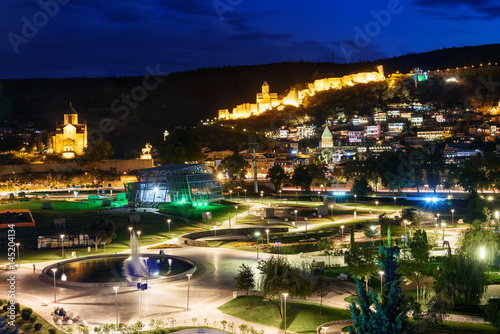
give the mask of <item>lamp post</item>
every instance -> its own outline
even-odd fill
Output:
[[[57,270],[56,268],[52,268],[51,270],[53,273],[53,279],[54,285],[53,283],[54,289],[54,303],[56,303],[56,283],[55,274]]]
[[[443,239],[443,243],[444,245],[445,237],[445,229],[446,223],[445,222],[441,223],[443,235],[442,241]]]
[[[169,231],[168,231],[170,235],[171,231],[170,225],[171,223],[171,219],[167,219],[167,220]]]
[[[131,236],[131,232],[133,228],[132,227],[128,227],[129,233],[129,239]]]
[[[438,227],[437,218],[435,218],[436,222],[435,226],[436,228],[436,233],[435,231],[436,239],[436,245],[438,245]]]
[[[454,225],[454,215],[455,209],[451,209],[452,219],[452,225]],[[498,219],[498,212],[497,210],[495,214],[497,219]]]
[[[277,256],[279,260],[279,253],[280,255],[279,251],[280,241],[278,241],[276,242],[277,246]]]
[[[269,244],[269,229],[266,229],[265,232],[266,232],[267,240],[267,244]]]
[[[60,235],[61,240],[62,250],[62,258],[64,258],[64,239],[65,235],[63,234]]]
[[[281,198],[282,194],[282,190],[279,190],[280,202],[281,205],[282,203],[282,196]]]
[[[331,218],[333,222],[333,205],[330,205],[331,213]]]
[[[232,199],[232,190],[229,190],[230,198],[230,202]]]
[[[379,271],[379,273],[381,280],[381,291],[380,293],[382,297],[383,285],[383,279],[384,271]]]
[[[289,293],[283,293],[284,299],[284,313],[285,325],[284,323],[285,334],[287,333],[287,326],[286,309],[287,309],[286,302],[288,294]]]
[[[374,226],[369,227],[371,228],[372,232],[371,237],[372,235],[372,247],[374,247],[374,236],[376,227]]]
[[[343,225],[341,225],[342,235],[342,240],[343,242],[344,228],[346,226]]]
[[[16,243],[15,246],[16,244],[17,250],[18,264],[18,268],[20,268],[20,256],[19,249],[20,243]]]
[[[257,253],[257,259],[259,259],[259,248],[258,250],[259,243],[259,239],[260,233],[258,232],[256,232],[255,235],[257,239],[256,251]]]
[[[247,194],[246,196],[247,192],[247,189],[244,189],[245,199],[246,202],[247,198]]]
[[[294,210],[295,216],[295,221],[298,223],[297,215],[298,211],[297,209]]]
[[[396,204],[396,199],[398,198],[394,197],[393,196],[394,202],[395,213],[396,211],[397,213]]]
[[[238,212],[237,214],[238,205],[236,205],[235,208],[236,213],[235,214],[235,226],[237,222],[237,216]]]
[[[114,286],[113,288],[115,292],[115,311],[116,321],[116,325],[118,325],[118,319],[117,302],[117,292],[119,287],[118,286]]]
[[[308,217],[304,218],[306,230],[306,241],[308,238],[308,218],[306,218]]]
[[[264,195],[263,191],[260,192],[261,202],[263,202],[263,195]]]
[[[376,207],[377,211],[378,209],[378,207],[379,201],[375,201]]]
[[[438,217],[437,221],[438,225],[441,221],[440,220],[440,213],[437,213],[437,219]]]
[[[485,247],[480,247],[479,250],[479,257],[482,261],[483,260],[486,258],[486,251]]]
[[[357,209],[357,194],[354,195],[355,205],[355,209]]]
[[[193,274],[186,274],[186,275],[188,278],[188,284],[187,301],[187,310],[189,310],[190,294],[190,279],[192,275]]]

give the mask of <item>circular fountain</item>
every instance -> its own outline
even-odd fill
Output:
[[[133,286],[140,282],[153,281],[157,283],[162,282],[185,278],[187,273],[193,273],[196,269],[194,262],[188,259],[169,255],[155,254],[139,254],[137,238],[135,233],[131,233],[130,246],[131,244],[131,250],[130,254],[121,254],[92,256],[62,261],[44,268],[42,276],[46,279],[51,281],[55,278],[58,285],[71,286],[91,287],[122,286]]]

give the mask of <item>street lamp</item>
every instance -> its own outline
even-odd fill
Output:
[[[286,302],[288,294],[289,293],[283,293],[284,299],[284,313],[285,325],[284,323],[285,334],[287,333],[287,326],[286,309],[287,309]]]
[[[269,244],[269,229],[267,229],[265,230],[267,237],[267,244]]]
[[[214,226],[215,235],[214,239],[214,243],[216,243],[216,236],[217,226]]]
[[[282,203],[282,199],[281,194],[282,196],[282,190],[279,190],[280,202],[281,205]]]
[[[16,243],[15,246],[16,244],[17,250],[18,264],[18,268],[20,268],[20,256],[19,249],[20,243]]]
[[[56,302],[56,283],[55,274],[57,270],[56,268],[52,268],[51,271],[53,272],[54,292],[54,305]]]
[[[229,190],[230,196],[230,200],[232,200],[232,190]]]
[[[451,209],[452,219],[452,226],[454,223],[454,215],[455,209]],[[496,217],[498,220],[498,211],[496,211]]]
[[[330,205],[331,211],[331,218],[333,222],[333,205]]]
[[[247,191],[247,189],[244,189],[245,199],[246,201],[247,199],[247,195],[246,197]]]
[[[278,241],[276,242],[277,246],[277,256],[279,260],[279,253],[280,255],[279,251],[280,241]]]
[[[436,228],[436,233],[435,231],[436,239],[436,245],[438,245],[438,226],[439,224],[437,222],[437,218],[435,218],[436,222],[435,226]]]
[[[186,275],[188,278],[188,285],[187,302],[187,310],[189,310],[190,288],[190,279],[192,275],[193,274],[186,274]]]
[[[369,227],[371,228],[372,232],[371,234],[372,238],[372,247],[374,247],[374,236],[376,227],[374,226]]]
[[[238,205],[236,205],[235,208],[236,213],[235,216],[235,226],[237,222],[237,216],[238,212],[237,214]]]
[[[133,228],[132,227],[128,227],[129,231],[129,239],[131,236],[131,232]]]
[[[379,273],[381,280],[381,294],[382,296],[383,284],[383,279],[384,271],[379,271]]]
[[[486,257],[486,249],[484,247],[480,247],[479,250],[479,256],[481,260],[484,260]]]
[[[62,258],[64,258],[64,239],[65,235],[63,234],[61,234],[60,237],[61,237],[62,253]]]
[[[444,222],[442,223],[441,223],[443,234],[443,245],[444,243],[445,233],[445,229],[446,223]]]
[[[258,249],[259,243],[259,239],[260,233],[258,232],[256,232],[255,235],[257,239],[257,245],[256,249],[257,255],[257,259],[259,259],[259,253]]]
[[[117,302],[117,292],[119,287],[118,286],[114,286],[113,288],[115,291],[115,309],[116,321],[116,325],[118,325],[118,319]]]
[[[394,202],[395,212],[397,212],[396,205],[396,199],[398,198],[394,197],[393,196]]]
[[[378,207],[379,201],[375,201],[376,207],[377,211],[378,209]]]
[[[437,213],[437,219],[438,217],[437,223],[439,224],[441,222],[440,219],[440,213]]]
[[[342,240],[343,242],[344,228],[346,226],[343,225],[341,226],[342,234]]]
[[[308,217],[304,218],[306,230],[306,242],[308,238],[308,218],[306,218]]]
[[[169,235],[171,232],[170,226],[171,222],[171,219],[167,219],[168,226],[169,230]]]
[[[357,199],[356,201],[357,197],[357,194],[354,195],[355,205],[355,209],[357,209]]]
[[[297,209],[294,210],[295,216],[295,221],[298,223],[297,215],[298,211]]]
[[[262,190],[260,193],[261,198],[261,202],[263,202],[263,198],[264,194]]]

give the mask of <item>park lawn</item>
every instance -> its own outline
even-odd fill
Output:
[[[44,319],[41,316],[34,312],[32,314],[37,316],[37,319],[35,323],[31,323],[29,320],[25,321],[21,317],[20,311],[16,316],[15,321],[17,328],[22,330],[26,333],[31,334],[49,334],[49,329],[55,329],[57,334],[61,334],[65,333],[52,325]],[[34,326],[36,323],[41,323],[43,327],[39,330],[35,332]],[[0,309],[0,317],[6,314],[8,312],[4,312],[3,309]],[[20,305],[21,311],[26,306]],[[32,325],[31,329],[26,329],[26,327]]]
[[[315,333],[318,326],[330,321],[351,319],[351,315],[349,311],[323,305],[322,317],[319,316],[320,308],[319,304],[292,301],[288,300],[286,313],[287,315],[287,330],[297,333]],[[281,303],[268,301],[259,296],[249,296],[251,309],[247,311],[247,301],[246,296],[240,296],[217,308],[224,313],[242,319],[242,320],[267,326],[284,329],[284,319],[281,318],[279,307]]]
[[[461,322],[443,321],[443,326],[436,326],[435,329],[438,330],[449,331],[450,333],[457,332],[475,333],[488,334],[492,334],[497,333],[495,327],[489,324],[471,323]],[[410,323],[414,325],[416,324],[416,320],[410,319]],[[427,333],[430,329],[427,329]]]

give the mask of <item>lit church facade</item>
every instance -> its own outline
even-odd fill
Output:
[[[70,103],[70,105],[64,116],[64,121],[56,124],[56,131],[48,138],[48,154],[60,154],[63,158],[71,159],[78,155],[83,155],[84,151],[87,147],[87,125],[84,123],[78,123],[78,115]]]

